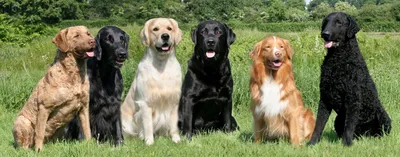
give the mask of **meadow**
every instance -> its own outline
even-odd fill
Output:
[[[156,137],[154,146],[146,146],[143,141],[136,138],[132,139],[125,139],[125,145],[118,147],[112,147],[108,144],[98,144],[93,140],[87,142],[71,141],[61,141],[45,144],[42,152],[38,153],[32,150],[14,149],[13,144],[13,137],[11,131],[15,117],[29,96],[33,87],[45,73],[48,67],[53,61],[56,49],[51,40],[54,36],[42,36],[22,47],[14,46],[0,47],[0,156],[193,156],[328,156],[398,156],[400,141],[400,105],[400,89],[400,62],[400,38],[398,34],[359,32],[357,35],[362,54],[368,65],[370,73],[377,86],[380,98],[384,107],[392,118],[392,131],[390,135],[379,138],[362,137],[354,142],[352,147],[344,147],[333,129],[333,120],[336,115],[333,111],[324,131],[321,142],[312,147],[303,146],[299,148],[294,147],[285,139],[277,141],[266,141],[257,145],[253,143],[252,128],[252,117],[249,109],[250,97],[248,86],[249,80],[249,71],[251,64],[249,53],[256,42],[270,35],[276,35],[290,40],[294,53],[294,73],[297,86],[302,93],[305,105],[316,115],[319,98],[319,86],[320,66],[326,53],[318,30],[309,30],[293,33],[275,33],[246,29],[233,29],[237,38],[231,47],[229,56],[231,63],[234,80],[233,109],[233,114],[240,126],[240,130],[230,133],[216,132],[194,136],[191,142],[184,140],[180,143],[176,144],[166,137]],[[122,27],[131,37],[129,48],[129,59],[122,68],[125,89],[124,96],[131,85],[139,60],[143,56],[144,48],[139,37],[140,26],[134,24]],[[183,34],[183,41],[178,45],[176,55],[182,67],[182,72],[186,74],[187,62],[193,51],[193,44],[190,37],[191,29],[184,29]],[[100,28],[90,28],[91,34],[96,34]]]

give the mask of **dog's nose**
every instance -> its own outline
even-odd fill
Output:
[[[324,31],[321,33],[321,37],[326,40],[329,40],[329,38],[331,34],[332,33],[328,31]]]
[[[213,39],[209,39],[207,42],[207,45],[210,46],[214,46],[215,45],[215,41]]]
[[[274,50],[273,50],[276,57],[281,57],[282,53],[281,52],[278,48],[274,47]]]
[[[126,59],[127,57],[127,52],[123,51],[118,53],[118,58],[121,59]]]
[[[161,39],[164,40],[169,40],[169,36],[170,38],[169,34],[165,33],[161,35]]]
[[[90,45],[94,46],[95,44],[95,40],[94,39],[90,39],[89,42]]]

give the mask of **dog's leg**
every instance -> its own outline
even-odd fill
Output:
[[[186,136],[187,140],[191,141],[193,128],[193,108],[194,104],[191,102],[192,100],[189,101],[188,102],[186,97],[181,97],[180,103],[179,105],[182,109],[182,115],[181,115],[183,119],[183,123],[182,130],[183,134]]]
[[[115,130],[113,134],[113,138],[115,139],[114,144],[117,145],[123,145],[124,141],[124,139],[122,133],[121,119],[122,118],[118,117],[116,123],[115,121],[115,125],[116,125],[114,130]]]
[[[42,150],[43,149],[43,145],[45,132],[47,122],[50,112],[50,110],[46,108],[47,107],[43,104],[39,104],[38,114],[36,123],[35,134],[35,150],[38,151]]]
[[[288,127],[289,127],[290,140],[291,144],[298,146],[301,144],[299,134],[300,136],[300,130],[299,126],[300,122],[300,115],[297,114],[299,113],[293,113],[289,119]],[[303,125],[305,124],[300,124]]]
[[[89,119],[89,111],[88,104],[83,104],[83,105],[80,111],[79,112],[79,117],[82,131],[84,136],[86,140],[90,140],[91,138],[91,131]]]
[[[143,101],[138,101],[134,102],[137,103],[139,107],[139,111],[138,115],[141,119],[138,121],[142,124],[138,124],[141,125],[143,130],[142,130],[144,138],[146,145],[150,145],[154,144],[153,125],[152,112],[153,112],[151,107],[149,107],[147,103]]]
[[[169,122],[170,134],[173,142],[177,143],[180,142],[179,130],[177,124],[178,126],[178,105],[176,105],[173,109],[171,113],[170,121]]]
[[[331,113],[331,111],[332,109],[327,107],[324,102],[323,103],[321,99],[319,104],[317,116],[315,130],[314,128],[313,134],[310,141],[309,141],[307,145],[313,145],[320,141],[321,136],[327,121]]]
[[[355,129],[358,124],[359,115],[361,108],[361,91],[359,86],[355,86],[357,87],[352,87],[346,91],[350,92],[346,94],[345,101],[348,104],[343,104],[347,107],[345,112],[346,116],[345,120],[343,133],[342,137],[342,141],[345,146],[350,146],[352,145],[352,141],[355,133]],[[356,84],[355,82],[351,82],[351,83]]]
[[[254,137],[254,141],[257,145],[262,139],[262,138],[264,131],[266,123],[265,122],[263,117],[259,116],[257,116],[254,112],[253,110],[253,125]]]
[[[234,131],[235,129],[232,125],[231,117],[232,113],[232,102],[231,97],[224,108],[223,113],[223,119],[224,123],[223,130],[226,131]]]

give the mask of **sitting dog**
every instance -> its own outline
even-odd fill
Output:
[[[51,138],[54,133],[71,121],[75,114],[78,114],[85,139],[88,140],[92,137],[89,124],[89,113],[88,109],[89,97],[89,83],[86,66],[87,58],[95,56],[93,50],[95,46],[95,41],[85,26],[76,26],[63,29],[56,36],[52,42],[58,47],[57,54],[55,61],[48,70],[44,77],[42,78],[33,90],[31,95],[14,122],[13,135],[14,135],[15,147],[22,146],[25,150],[34,145],[36,151],[42,150],[45,138]]]
[[[293,52],[288,40],[273,36],[264,39],[256,44],[254,49],[251,53],[253,64],[251,71],[250,88],[252,101],[251,105],[251,109],[253,116],[253,122],[255,143],[258,143],[264,136],[268,139],[276,139],[282,137],[289,137],[292,144],[299,146],[304,139],[310,139],[315,126],[315,120],[312,112],[308,109],[304,108],[304,106],[301,94],[295,85],[294,76],[292,70],[292,61]]]
[[[92,136],[101,142],[112,139],[115,145],[119,145],[123,144],[123,138],[120,118],[121,112],[120,114],[121,97],[123,90],[123,78],[120,69],[127,58],[128,52],[129,35],[119,28],[114,26],[106,26],[100,29],[95,39],[96,43],[96,47],[94,52],[96,57],[89,59],[87,63],[88,73],[90,84],[90,99],[89,103],[90,123]],[[69,124],[66,133],[67,138],[80,139],[80,130],[77,121],[77,117],[76,119]]]
[[[309,143],[309,145],[315,144],[320,140],[322,132],[328,119],[332,109],[337,113],[334,126],[337,134],[341,138],[344,145],[348,146],[352,145],[353,136],[367,135],[372,136],[382,136],[384,132],[389,134],[391,130],[391,119],[383,108],[379,99],[377,90],[373,81],[370,75],[366,64],[359,49],[355,34],[361,29],[352,17],[342,12],[334,12],[325,17],[322,23],[321,35],[325,42],[324,47],[328,49],[328,53],[325,57],[321,67],[320,96],[320,100],[319,104],[315,130]]]
[[[122,128],[125,137],[134,136],[138,136],[145,141],[146,145],[152,145],[154,142],[154,134],[161,135],[168,135],[172,137],[172,141],[176,143],[180,141],[179,131],[177,126],[178,118],[178,104],[181,91],[182,77],[180,65],[175,56],[176,47],[181,40],[182,33],[176,21],[170,18],[155,18],[147,21],[141,32],[141,37],[144,44],[147,47],[144,55],[139,63],[135,78],[127,95],[121,107]]]
[[[231,29],[225,24],[217,21],[210,20],[199,24],[192,34],[192,40],[195,45],[194,52],[191,58],[188,62],[188,70],[185,76],[182,88],[182,94],[179,103],[179,126],[188,140],[191,140],[192,134],[198,130],[216,130],[233,131],[239,128],[236,121],[232,115],[232,102],[233,82],[230,64],[228,57],[230,45],[235,41],[235,35]]]

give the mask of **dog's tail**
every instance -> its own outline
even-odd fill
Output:
[[[305,138],[308,140],[310,140],[314,130],[315,126],[315,119],[311,110],[309,109],[305,109],[304,114],[303,112],[304,124],[304,130]]]

